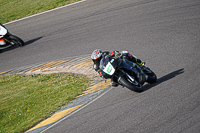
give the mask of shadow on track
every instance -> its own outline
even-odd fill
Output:
[[[29,40],[30,41],[26,41],[24,46],[30,45],[31,44],[41,39],[42,38],[44,37],[37,37],[37,38]],[[0,54],[4,52],[12,50],[19,47],[16,46],[13,46],[2,50],[0,50]]]
[[[26,42],[25,43],[24,47],[25,46],[31,44],[41,39],[42,38],[44,37],[39,37],[34,39],[33,39]]]
[[[157,82],[153,84],[147,84],[143,86],[143,91],[146,91],[152,88],[153,87],[158,85],[162,83],[175,77],[178,75],[182,74],[183,72],[184,74],[184,68],[180,69],[176,71],[170,73],[158,79],[157,78]]]

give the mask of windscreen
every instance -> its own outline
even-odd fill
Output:
[[[105,68],[109,61],[109,56],[105,56],[105,57],[101,59],[100,64],[100,69],[103,70]]]

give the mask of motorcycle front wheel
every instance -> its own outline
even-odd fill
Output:
[[[24,41],[18,37],[13,35],[10,35],[9,38],[9,40],[12,45],[16,45],[16,46],[20,47],[24,46]]]
[[[138,92],[142,92],[143,91],[142,87],[143,86],[138,83],[138,85],[134,85],[134,84],[128,81],[126,77],[121,77],[119,80],[120,83],[127,88],[133,91]]]

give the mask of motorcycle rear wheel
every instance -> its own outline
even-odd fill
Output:
[[[125,77],[121,77],[119,80],[120,83],[127,88],[133,91],[138,92],[142,92],[143,90],[141,85],[140,84],[137,86],[136,86],[128,81]]]
[[[157,81],[157,77],[155,73],[151,70],[148,70],[152,72],[150,73],[145,73],[148,77],[146,82],[149,82],[147,83],[152,84],[156,82]]]

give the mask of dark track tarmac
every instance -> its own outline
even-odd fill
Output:
[[[10,32],[22,38],[26,43],[25,47],[6,50],[0,53],[0,71],[5,71],[10,69],[38,63],[80,55],[90,54],[94,49],[99,48],[103,50],[126,50],[134,54],[139,58],[145,61],[147,66],[151,68],[158,75],[158,82],[154,84],[144,86],[145,91],[141,93],[136,93],[121,87],[113,88],[103,96],[85,108],[78,112],[46,131],[49,133],[61,133],[65,132],[72,133],[91,133],[95,132],[102,133],[133,133],[153,133],[158,132],[163,133],[200,133],[200,89],[199,85],[200,75],[200,63],[199,59],[200,55],[200,1],[198,0],[134,0],[87,0],[87,1],[51,12],[17,22],[6,25]]]

